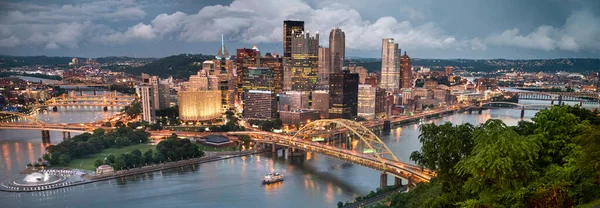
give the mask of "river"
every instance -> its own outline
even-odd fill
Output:
[[[307,153],[303,158],[286,159],[268,154],[255,155],[202,164],[196,166],[157,172],[119,179],[100,182],[58,190],[30,193],[14,193],[0,192],[0,202],[3,207],[156,207],[161,206],[176,207],[335,207],[338,201],[351,201],[354,197],[366,194],[379,186],[379,176],[380,172],[360,166],[347,163],[320,155]],[[41,140],[41,135],[39,131],[0,130],[0,180],[5,180],[21,171],[26,164],[41,156],[45,150]],[[418,125],[414,124],[394,129],[387,135],[382,135],[381,138],[400,160],[409,162],[411,152],[420,149]],[[478,124],[490,119],[501,119],[509,125],[517,125],[521,111],[510,109],[485,110],[482,115],[462,113],[426,121],[435,123],[450,122],[455,124],[468,123]],[[65,108],[55,112],[37,115],[47,123],[74,123],[85,122],[108,117],[117,111],[102,112],[101,108]],[[262,177],[271,170],[277,170],[284,173],[286,180],[282,183],[264,186],[259,183]],[[51,131],[52,143],[59,143],[62,139],[62,133]],[[526,111],[525,120],[534,116],[535,111]],[[389,178],[390,184],[393,179]]]

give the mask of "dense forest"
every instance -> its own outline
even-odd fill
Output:
[[[600,139],[600,118],[597,111],[593,112],[579,107],[555,106],[550,109],[539,111],[531,121],[520,121],[517,126],[508,126],[500,120],[492,119],[483,124],[476,126],[469,124],[454,125],[450,123],[440,124],[425,124],[420,127],[421,134],[418,138],[423,145],[420,151],[413,152],[410,158],[421,166],[435,171],[438,175],[428,183],[419,184],[409,192],[394,194],[388,198],[392,207],[555,207],[590,207],[600,205]]]

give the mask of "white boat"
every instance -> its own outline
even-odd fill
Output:
[[[265,176],[262,181],[263,184],[269,184],[279,182],[284,180],[282,175],[276,172],[272,172],[274,173],[270,173]]]

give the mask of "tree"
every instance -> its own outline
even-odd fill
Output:
[[[96,168],[102,165],[104,165],[104,161],[100,159],[96,160],[94,164]]]
[[[113,167],[116,170],[121,170],[129,168],[127,166],[126,157],[125,159],[124,155],[120,155],[116,157],[115,160]]]
[[[473,205],[480,206],[526,206],[523,194],[522,195],[521,190],[528,181],[532,180],[535,174],[534,165],[540,147],[533,138],[525,138],[506,126],[501,120],[494,119],[490,119],[478,129],[474,131],[473,138],[475,145],[470,156],[461,161],[456,165],[457,171],[461,176],[468,176],[469,178],[465,184],[465,191],[476,195],[474,199],[461,202],[461,206],[469,206]]]
[[[61,154],[58,161],[59,165],[64,166],[68,165],[70,163],[71,159],[70,155],[66,154],[62,154],[62,156]]]
[[[143,155],[142,154],[140,150],[138,149],[136,149],[131,152],[134,156],[135,155],[139,157]]]
[[[112,155],[107,156],[106,160],[107,162],[105,163],[112,164],[110,163],[115,163],[115,159],[116,159],[114,155],[110,154]]]
[[[441,125],[431,124],[425,124],[420,126],[421,135],[418,137],[422,144],[421,151],[416,151],[411,154],[410,159],[414,161],[421,166],[429,169],[434,170],[443,183],[442,188],[444,191],[448,191],[462,187],[462,181],[466,180],[456,174],[454,167],[459,161],[465,158],[471,153],[474,143],[471,137],[475,127],[470,124],[466,124],[458,125],[453,127],[451,123],[447,122]]]

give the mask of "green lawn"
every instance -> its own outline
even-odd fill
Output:
[[[218,147],[208,146],[201,143],[197,143],[198,146],[201,151],[210,152],[214,152],[231,151],[235,151],[240,149],[237,149],[237,146],[232,146]]]
[[[132,145],[120,148],[111,148],[105,149],[98,153],[79,158],[73,159],[67,167],[70,168],[76,169],[95,170],[94,162],[99,159],[105,159],[108,155],[112,154],[117,155],[121,154],[128,153],[136,149],[141,150],[142,154],[149,149],[155,150],[156,145],[144,144],[138,144],[136,145]]]

